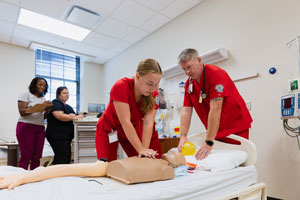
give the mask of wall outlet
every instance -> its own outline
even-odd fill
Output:
[[[246,105],[248,110],[251,111],[251,101],[249,100],[244,102],[246,103]]]

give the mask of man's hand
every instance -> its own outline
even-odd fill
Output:
[[[184,143],[189,141],[187,137],[188,136],[182,135],[181,134],[180,139],[178,146],[178,151],[181,152],[183,147],[183,145]]]
[[[197,160],[201,160],[207,157],[210,152],[211,152],[212,148],[212,146],[210,146],[205,143],[201,146],[201,147],[197,152],[195,156]]]

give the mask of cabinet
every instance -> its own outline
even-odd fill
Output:
[[[97,159],[95,140],[96,129],[97,119],[88,121],[82,120],[78,120],[74,121],[74,163],[82,163],[95,162]]]
[[[12,143],[7,142],[3,143],[0,143],[0,147],[7,147],[7,165],[12,166],[13,166],[17,167],[18,163],[18,144],[16,143]]]
[[[178,146],[180,138],[159,138],[160,143],[162,152],[162,154],[166,153],[170,149]]]

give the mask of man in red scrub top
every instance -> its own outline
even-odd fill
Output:
[[[244,101],[233,82],[226,71],[216,66],[208,64],[203,64],[201,59],[195,49],[184,49],[178,57],[178,62],[185,73],[189,77],[185,84],[185,95],[183,104],[183,108],[181,112],[181,130],[180,141],[178,146],[179,152],[184,143],[188,141],[187,136],[191,120],[192,112],[194,108],[205,127],[207,131],[205,143],[202,146],[196,153],[196,158],[200,160],[207,157],[213,147],[213,140],[217,140],[229,143],[236,143],[236,141],[226,138],[225,137],[231,134],[235,134],[248,139],[249,137],[249,129],[251,126],[252,119]]]
[[[153,59],[145,59],[139,63],[135,78],[123,78],[117,81],[113,86],[110,92],[110,101],[105,111],[102,115],[97,124],[96,139],[96,147],[98,159],[106,161],[117,160],[117,147],[119,142],[126,153],[128,157],[135,156],[143,156],[155,158],[161,158],[161,150],[157,132],[154,127],[154,121],[159,102],[157,89],[162,75],[162,72],[158,62]],[[112,141],[108,134],[114,131],[117,131],[118,142]]]

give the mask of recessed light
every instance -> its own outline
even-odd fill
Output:
[[[90,30],[71,24],[43,15],[34,12],[21,8],[18,20],[18,24],[19,24],[27,26],[44,31],[54,34],[73,39],[78,41],[82,41],[90,32]]]

